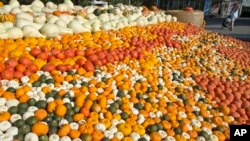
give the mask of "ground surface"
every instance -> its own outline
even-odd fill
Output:
[[[225,28],[223,29],[221,29],[221,25],[224,19],[222,18],[211,18],[207,17],[205,18],[206,24],[206,28],[207,30],[211,30],[222,34],[232,36],[243,40],[250,41],[250,18],[240,18],[236,20],[235,27],[233,31],[231,31]]]

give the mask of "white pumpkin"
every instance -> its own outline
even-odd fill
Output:
[[[165,22],[170,22],[172,18],[172,16],[170,15],[166,15],[165,20],[167,21]]]
[[[104,132],[106,130],[106,126],[102,123],[97,123],[99,124],[96,124],[94,128],[97,130]]]
[[[55,24],[54,23],[61,18],[58,17],[56,16],[50,16],[49,18],[48,16],[47,23]]]
[[[0,112],[4,112],[8,111],[8,107],[6,106],[0,106]]]
[[[124,139],[124,137],[123,133],[119,132],[116,132],[114,136],[119,139],[121,140],[123,137]]]
[[[22,117],[24,120],[28,119],[29,117],[34,116],[34,112],[32,112],[28,111],[24,113]]]
[[[65,22],[67,24],[69,24],[74,18],[74,16],[63,14],[62,14],[59,18]]]
[[[36,112],[34,111],[38,110],[38,108],[34,106],[30,106],[28,109],[28,111],[32,112]]]
[[[27,25],[30,25],[37,29],[39,29],[44,25],[42,24],[34,23],[25,19],[18,19],[16,20],[14,25],[19,28],[22,28]]]
[[[74,32],[72,31],[74,30],[70,28],[60,27],[60,34],[73,34]]]
[[[209,137],[209,141],[219,141],[218,137],[215,135],[210,135]]]
[[[145,134],[141,136],[146,139],[148,141],[150,141],[150,136],[148,134]]]
[[[57,5],[50,1],[46,3],[46,7],[52,9],[56,9],[57,7]]]
[[[1,126],[0,131],[5,131],[12,126],[10,122],[8,121],[4,121],[0,122],[0,128]]]
[[[10,121],[12,123],[13,123],[19,119],[22,119],[21,115],[17,114],[13,114],[12,116],[11,114]]]
[[[76,20],[72,20],[69,24],[68,27],[72,29],[74,33],[78,33],[85,32],[86,31],[80,23]]]
[[[16,127],[11,127],[7,129],[6,133],[10,135],[13,135],[14,136],[18,134],[18,128]]]
[[[61,3],[63,4],[59,4],[57,8],[57,10],[62,12],[70,10],[69,9],[69,8],[67,4]]]
[[[79,138],[76,138],[71,141],[83,141]]]
[[[61,140],[58,141],[71,141],[71,138],[67,136],[65,136],[59,139]]]
[[[40,30],[41,33],[47,37],[50,38],[54,37],[59,35],[60,31],[59,27],[55,24],[47,23],[45,24],[44,25]]]
[[[21,4],[17,1],[19,0],[10,0],[9,5],[13,8],[19,7],[20,5]]]
[[[21,11],[26,12],[32,12],[31,7],[30,9],[30,5],[21,5],[20,7]]]
[[[71,9],[75,8],[74,7],[74,5],[72,1],[70,0],[64,0],[64,3]]]
[[[2,14],[6,14],[10,13],[10,12],[12,8],[10,5],[3,5],[5,6],[1,7],[1,12],[0,13]]]
[[[171,21],[176,22],[177,20],[177,18],[176,17],[172,17]]]
[[[19,83],[18,82],[14,80],[10,80],[7,84],[8,87],[12,87],[16,89],[17,88],[19,87]]]
[[[4,23],[0,23],[0,33],[2,33],[6,32],[6,27],[5,29]]]
[[[60,137],[56,134],[53,134],[49,136],[49,141],[59,141]]]
[[[42,8],[37,6],[31,6],[31,10],[35,13],[42,12]]]
[[[0,135],[0,140],[3,141],[13,141],[13,136],[5,133],[5,134]]]
[[[90,31],[95,32],[100,31],[100,24],[96,23],[95,22],[92,26],[92,30]]]
[[[12,8],[10,12],[11,13],[16,15],[17,14],[22,12],[20,8],[18,7],[14,7],[16,8]]]
[[[68,28],[67,27],[67,25],[63,20],[59,19],[54,23],[60,27]]]
[[[153,16],[152,16],[148,18],[148,22],[154,24],[158,23],[157,22],[157,17]]]
[[[112,22],[104,22],[101,27],[102,30],[107,31],[111,29],[112,28],[111,23]],[[114,22],[113,21],[113,23],[114,23]]]
[[[39,0],[34,0],[31,4],[31,6],[35,6],[40,8],[44,8],[45,7],[44,3]]]
[[[104,136],[109,138],[110,139],[114,138],[114,135],[111,131],[107,130],[105,131],[104,132]]]
[[[90,20],[95,19],[97,16],[92,13],[88,13],[90,14],[87,14],[87,18]]]
[[[96,8],[96,7],[92,5],[85,8],[88,8],[86,9],[88,14],[93,13]]]
[[[40,15],[35,17],[34,19],[34,23],[43,24],[46,22],[46,15],[42,14]]]
[[[20,102],[16,99],[10,99],[6,101],[6,106],[9,108],[13,106],[17,106],[19,103]]]
[[[130,134],[130,138],[131,137],[133,141],[136,141],[140,139],[140,134],[136,133],[137,132],[133,132]]]
[[[0,97],[0,106],[4,106],[7,100],[6,99],[2,97],[1,99]]]
[[[38,136],[34,133],[30,132],[31,133],[26,134],[24,140],[25,141],[39,141],[39,140]]]
[[[90,32],[92,28],[90,24],[88,23],[84,23],[82,24],[83,28],[87,31],[85,32]]]
[[[21,38],[23,37],[23,33],[21,29],[17,27],[13,27],[13,28],[8,29],[7,33],[8,31],[8,38],[12,39],[16,39]]]

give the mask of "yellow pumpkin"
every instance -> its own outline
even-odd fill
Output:
[[[132,129],[130,125],[125,123],[122,123],[118,125],[118,130],[123,133],[123,135],[127,136],[128,135],[132,132]]]
[[[145,133],[145,129],[142,125],[138,124],[134,125],[132,128],[133,132],[139,133],[140,135],[144,135]]]
[[[7,22],[8,21],[13,23],[15,19],[13,15],[9,14],[0,14],[0,22]]]

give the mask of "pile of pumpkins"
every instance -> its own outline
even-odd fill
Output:
[[[20,5],[17,0],[10,0],[9,4],[5,5],[0,8],[0,38],[5,39],[9,38],[14,39],[25,37],[40,37],[49,38],[61,35],[62,34],[69,34],[85,32],[94,32],[102,30],[108,31],[109,30],[115,30],[123,28],[127,26],[144,26],[150,24],[155,24],[161,22],[167,22],[174,21],[178,20],[170,15],[165,15],[163,11],[153,8],[152,11],[147,10],[145,15],[145,8],[141,7],[137,7],[120,4],[114,5],[116,6],[111,5],[103,7],[92,6],[94,5],[83,7],[79,6],[75,6],[70,0],[65,0],[64,3],[57,5],[51,2],[43,3],[39,0],[35,0],[29,5]]]
[[[2,22],[0,29],[0,36],[5,38],[0,39],[0,140],[9,141],[143,141],[222,141],[231,139],[229,125],[234,124],[249,124],[250,111],[249,92],[250,87],[249,66],[249,43],[210,32],[190,24],[176,22],[175,18],[163,14],[165,13],[155,7],[151,8],[127,6],[121,4],[100,8],[93,6],[82,7],[73,5],[71,1],[65,0],[63,4],[56,5],[50,2],[44,5],[41,1],[36,0],[30,5],[21,5],[15,0],[11,0],[9,4],[0,8]],[[239,56],[232,55],[236,51]]]

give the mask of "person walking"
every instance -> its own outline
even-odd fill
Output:
[[[239,10],[240,8],[238,3],[234,3],[231,10],[230,15],[224,20],[222,25],[224,26],[222,27],[227,27],[232,31],[234,27],[234,23],[238,17],[239,15]]]

